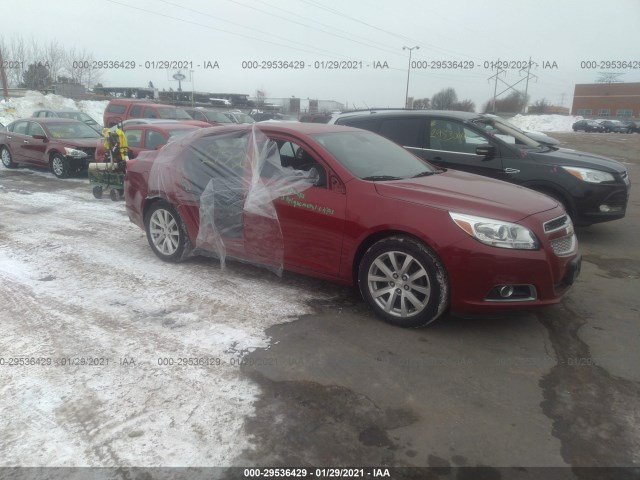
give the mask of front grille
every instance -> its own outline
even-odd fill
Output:
[[[563,227],[564,227],[568,220],[568,216],[567,215],[563,215],[563,216],[557,218],[549,221],[544,224],[544,229],[545,233],[546,233],[557,230]]]
[[[574,234],[570,235],[551,240],[550,243],[553,249],[555,254],[559,256],[566,255],[573,252],[576,243]]]
[[[96,149],[95,147],[77,147],[76,149],[81,151],[85,153],[92,158],[94,157]]]

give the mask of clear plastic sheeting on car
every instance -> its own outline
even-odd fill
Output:
[[[163,197],[176,206],[181,218],[198,216],[198,222],[185,222],[199,225],[198,232],[189,232],[191,238],[195,238],[195,244],[187,246],[187,254],[203,254],[219,258],[223,269],[227,257],[268,268],[278,274],[282,275],[285,245],[274,200],[283,196],[299,193],[311,187],[318,179],[318,172],[312,168],[305,171],[282,166],[277,142],[268,138],[257,126],[243,128],[229,127],[202,129],[169,143],[159,151],[149,176],[149,195]]]

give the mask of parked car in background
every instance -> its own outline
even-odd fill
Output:
[[[181,121],[187,123],[194,123],[193,119],[183,108],[136,99],[119,99],[112,99],[106,107],[103,118],[105,127],[111,127],[119,121],[123,121],[132,118],[159,119],[172,119]]]
[[[216,126],[220,125],[233,123],[233,120],[231,119],[222,112],[215,110],[199,108],[188,108],[184,110],[195,120],[208,123],[210,127],[211,126]]]
[[[246,124],[255,123],[255,120],[249,115],[245,113],[236,111],[232,111],[228,112],[223,113],[235,123]]]
[[[588,120],[584,119],[576,122],[571,126],[574,132],[582,131],[589,132],[605,132],[605,128],[599,123],[594,120]]]
[[[373,131],[389,138],[420,157],[442,167],[470,172],[517,184],[551,196],[561,203],[577,224],[586,225],[618,219],[625,216],[630,188],[630,183],[626,167],[617,161],[593,154],[543,145],[489,115],[465,112],[424,110],[400,110],[348,114],[335,119],[336,124],[347,125]]]
[[[640,121],[626,120],[627,121],[622,121],[623,125],[625,125],[630,133],[640,133]]]
[[[621,122],[617,120],[602,120],[598,122],[604,127],[606,133],[631,133],[629,127]]]
[[[13,168],[21,164],[49,168],[56,177],[65,178],[71,174],[85,169],[89,162],[93,161],[96,149],[101,137],[96,131],[84,123],[79,121],[60,118],[32,118],[17,120],[8,125],[6,131],[0,132],[0,157],[4,167]]]
[[[131,220],[146,232],[151,249],[162,261],[180,261],[195,248],[200,252],[224,252],[225,256],[267,266],[280,257],[284,269],[357,286],[373,310],[387,322],[406,327],[426,326],[449,308],[457,312],[496,312],[552,304],[560,301],[580,271],[580,258],[571,221],[557,201],[533,191],[477,175],[438,169],[377,134],[348,127],[309,123],[267,123],[203,129],[159,151],[141,153],[137,159],[128,162],[125,183],[126,209]]]
[[[328,123],[331,119],[333,115],[326,113],[318,113],[314,114],[305,114],[300,116],[299,120],[300,122],[321,123]]]
[[[1,122],[0,125],[0,131],[5,130],[6,128]]]
[[[100,133],[103,126],[86,113],[75,110],[37,110],[31,116],[35,118],[66,118],[81,121]]]
[[[128,146],[130,158],[135,158],[141,151],[148,150],[156,150],[167,144],[170,140],[190,133],[200,128],[196,126],[176,122],[174,123],[157,123],[137,124],[128,124],[123,127]],[[97,162],[103,161],[105,157],[105,149],[102,141],[96,150],[95,157]]]

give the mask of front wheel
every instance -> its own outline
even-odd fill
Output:
[[[145,228],[149,244],[156,255],[162,260],[172,262],[177,262],[181,260],[188,244],[188,239],[181,219],[175,208],[165,201],[160,201],[151,206],[145,217]]]
[[[69,167],[68,162],[66,158],[59,154],[54,154],[51,159],[51,170],[54,175],[58,178],[67,178],[69,175]]]
[[[0,157],[3,165],[7,168],[13,168],[17,167],[17,164],[13,162],[11,154],[7,148],[3,146],[3,147],[0,148]]]
[[[379,241],[370,247],[361,260],[358,271],[358,283],[361,294],[374,310],[376,314],[389,323],[403,327],[410,327],[414,328],[424,326],[436,320],[444,311],[448,304],[449,287],[445,269],[434,253],[423,244],[409,237],[393,236]]]

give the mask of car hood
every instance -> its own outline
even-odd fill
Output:
[[[549,163],[562,166],[562,165],[587,168],[591,168],[609,172],[615,172],[621,174],[627,170],[623,164],[617,161],[598,155],[571,149],[560,148],[546,152],[540,152],[536,154]]]
[[[456,212],[515,222],[531,215],[555,208],[558,204],[555,200],[528,189],[486,177],[458,171],[450,170],[442,173],[429,176],[403,180],[379,182],[375,184],[376,191],[382,196]]]
[[[76,147],[91,148],[96,148],[101,141],[101,138],[91,138],[89,139],[85,138],[83,139],[65,139],[61,140],[61,139],[56,140],[56,143],[66,147],[72,148]]]
[[[541,132],[524,130],[524,134],[530,138],[540,143],[548,145],[556,145],[560,144],[560,141]]]

